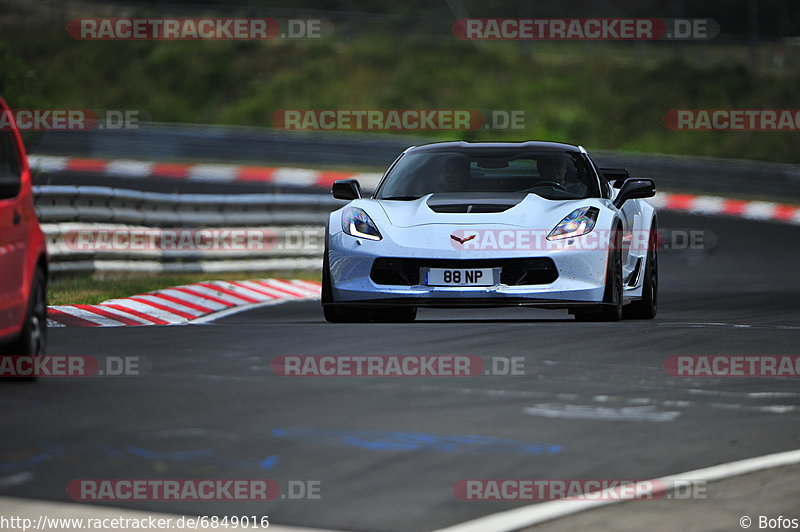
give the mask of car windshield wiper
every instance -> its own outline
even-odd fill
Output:
[[[386,200],[398,200],[403,201],[416,200],[420,198],[422,196],[388,196],[390,197],[385,197],[379,198],[377,199]]]

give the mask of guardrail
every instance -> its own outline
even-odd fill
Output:
[[[47,238],[52,270],[56,272],[136,271],[246,271],[288,269],[318,269],[321,265],[325,219],[329,213],[345,203],[322,194],[243,194],[233,195],[167,194],[100,187],[36,186],[34,192],[37,212]],[[174,243],[182,238],[192,238],[205,229],[207,238],[225,241],[236,236],[237,229],[245,231],[243,244],[205,250],[191,242],[187,248]],[[138,235],[139,244],[129,242],[131,235]],[[171,238],[172,246],[162,246],[165,237]],[[143,238],[157,243],[148,245],[140,243]],[[128,239],[114,239],[116,235],[128,235]],[[98,244],[98,234],[105,239]],[[261,239],[253,244],[253,236]]]
[[[34,186],[38,214],[47,237],[53,271],[193,271],[204,272],[291,269],[318,269],[321,265],[325,222],[329,213],[344,203],[322,194],[240,194],[230,195],[168,194],[95,187]],[[700,215],[729,216],[752,220],[794,224],[800,224],[800,206],[791,204],[661,192],[649,201],[660,209]]]
[[[320,269],[324,243],[324,226],[309,226],[236,228],[188,229],[182,228],[178,230],[116,224],[61,223],[41,225],[46,236],[52,272],[142,271],[157,272],[249,271],[291,269]]]
[[[345,203],[323,194],[242,194],[220,195],[198,194],[172,194],[138,191],[105,187],[75,186],[46,186],[34,186],[35,202],[40,221],[44,223],[67,222],[92,222],[138,224],[160,227],[186,227],[296,225],[324,223],[326,215]]]

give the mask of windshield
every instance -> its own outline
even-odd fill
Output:
[[[596,179],[582,154],[574,151],[546,150],[465,149],[442,151],[423,151],[404,155],[387,176],[376,195],[376,199],[392,199],[407,200],[414,199],[433,193],[532,193],[548,199],[579,199],[599,195]]]

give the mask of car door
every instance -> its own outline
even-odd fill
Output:
[[[16,137],[13,132],[7,129],[0,129],[0,339],[16,332],[16,327],[21,324],[27,305],[27,295],[24,291],[24,271],[25,265],[28,216],[24,216],[21,189],[21,168]]]

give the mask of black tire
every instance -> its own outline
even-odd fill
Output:
[[[321,301],[325,320],[331,323],[354,323],[362,320],[358,319],[362,313],[357,311],[360,309],[342,307],[337,305],[332,304],[333,300],[328,258],[327,243],[324,250],[322,274]],[[326,242],[327,240],[327,231],[326,233]]]
[[[330,323],[359,323],[369,321],[367,310],[356,307],[349,307],[345,306],[328,304],[323,306],[323,313],[326,321]]]
[[[658,285],[658,262],[657,249],[658,245],[657,228],[656,220],[653,221],[649,238],[648,249],[645,263],[643,287],[642,290],[642,298],[625,306],[623,313],[623,319],[652,319],[656,317],[657,313]]]
[[[412,322],[416,317],[416,308],[410,307],[366,308],[333,304],[333,300],[327,249],[324,252],[322,279],[321,301],[325,320],[331,323],[362,323],[372,321],[394,323]]]
[[[371,309],[369,313],[372,321],[392,323],[405,323],[412,322],[416,319],[417,309],[414,307],[393,307],[389,308]]]
[[[35,271],[28,303],[23,329],[19,335],[8,347],[9,356],[41,357],[47,354],[47,282],[45,274],[39,267]],[[17,378],[14,380],[23,380],[32,381],[36,380],[36,376]]]
[[[622,245],[622,231],[618,228],[613,231],[607,264],[606,281],[603,304],[595,307],[575,309],[575,320],[582,322],[613,322],[620,321],[622,317],[623,307]]]

